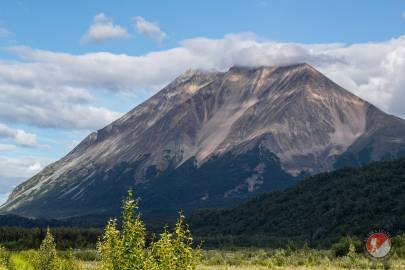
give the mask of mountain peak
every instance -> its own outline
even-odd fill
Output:
[[[15,189],[2,209],[25,215],[44,215],[59,217],[76,214],[105,213],[119,209],[121,198],[129,187],[134,187],[150,212],[168,212],[170,207],[175,213],[180,209],[217,205],[221,206],[287,185],[303,175],[332,170],[342,156],[341,164],[377,160],[387,156],[397,156],[402,150],[405,154],[405,122],[396,121],[377,110],[371,116],[369,104],[340,87],[307,63],[299,63],[285,66],[235,66],[224,72],[201,70],[188,70],[156,94],[113,123],[91,135],[70,153]]]
[[[198,69],[188,69],[176,78],[175,81],[179,81],[181,82],[186,81],[192,78],[197,77],[204,77],[213,75],[219,73],[219,72],[213,69],[202,69],[196,68]]]
[[[314,67],[309,64],[305,62],[301,62],[303,63],[295,63],[283,65],[256,65],[258,66],[252,65],[254,66],[248,65],[235,65],[230,67],[228,71],[229,72],[234,71],[232,72],[243,71],[251,71],[267,69],[271,69],[282,68],[289,69],[300,68],[304,68],[313,70],[317,70]]]

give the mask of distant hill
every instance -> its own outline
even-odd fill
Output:
[[[105,217],[95,216],[84,216],[72,218],[64,219],[53,219],[33,218],[29,218],[11,214],[4,215],[0,215],[0,227],[9,227],[32,228],[45,228],[50,227],[54,228],[59,227],[70,227],[91,228],[104,227],[107,221]]]
[[[307,242],[315,246],[326,247],[335,242],[340,236],[351,235],[362,237],[373,228],[383,228],[394,234],[405,231],[405,158],[396,161],[376,162],[362,168],[354,169],[344,169],[329,173],[325,173],[310,177],[295,186],[284,191],[274,192],[261,196],[233,209],[223,210],[200,210],[195,212],[190,216],[189,220],[192,231],[199,239],[204,239],[207,245],[220,244],[257,245],[273,245],[284,244],[288,241]]]

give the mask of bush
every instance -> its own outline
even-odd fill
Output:
[[[10,257],[10,252],[6,250],[3,246],[0,246],[0,266],[7,267],[9,265]]]
[[[35,270],[34,266],[34,261],[37,259],[38,255],[37,251],[32,250],[28,250],[26,251],[22,251],[18,253],[13,253],[10,257],[9,264],[7,269],[12,270]]]
[[[338,243],[337,243],[332,246],[332,252],[334,257],[343,257],[348,255],[350,251],[350,247],[353,246],[354,248],[355,253],[361,253],[363,250],[363,245],[361,241],[359,239],[348,236],[345,236],[340,239]]]
[[[75,258],[81,261],[99,261],[100,259],[98,252],[95,250],[75,250],[73,254]]]
[[[103,270],[184,270],[195,270],[200,257],[200,253],[192,248],[193,241],[190,231],[184,221],[184,216],[180,214],[180,216],[176,224],[174,234],[170,233],[166,230],[160,236],[159,240],[151,243],[150,247],[146,247],[145,234],[146,230],[145,226],[136,210],[138,209],[137,201],[133,200],[131,191],[129,190],[127,199],[123,203],[123,223],[120,231],[117,227],[117,222],[114,218],[109,221],[100,240],[97,245],[97,249],[100,255]]]
[[[404,234],[396,236],[392,239],[392,243],[396,254],[399,258],[405,258],[405,234]]]
[[[51,232],[48,227],[45,238],[43,240],[37,253],[31,253],[26,255],[23,261],[28,262],[32,262],[33,269],[38,270],[78,270],[79,268],[77,264],[74,259],[73,252],[70,250],[64,258],[58,256],[56,249],[56,246],[54,238]],[[19,267],[15,269],[20,269]]]
[[[192,237],[187,225],[184,222],[184,217],[181,213],[175,227],[174,235],[170,233],[166,230],[160,235],[160,239],[156,242],[152,243],[150,253],[152,258],[151,263],[158,268],[156,269],[179,270],[195,269],[199,260],[200,260],[201,255],[199,251],[194,251],[192,247],[193,241]]]
[[[59,262],[59,266],[58,266],[60,270],[80,270],[80,269],[75,260],[74,257],[72,250],[71,250],[67,253],[66,257],[60,259]]]
[[[36,259],[35,261],[34,259],[34,265],[35,269],[40,270],[54,270],[59,268],[59,260],[57,255],[56,246],[54,239],[49,229],[48,229],[45,237],[39,249],[38,255]]]

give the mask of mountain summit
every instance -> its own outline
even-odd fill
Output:
[[[141,205],[146,216],[153,218],[164,217],[175,214],[179,209],[188,210],[203,207],[218,207],[229,206],[263,192],[284,188],[293,184],[305,176],[345,166],[359,166],[374,160],[391,159],[405,154],[405,121],[385,113],[334,83],[307,63],[277,67],[232,67],[226,72],[187,71],[155,95],[119,119],[102,129],[91,134],[65,157],[49,166],[14,190],[1,210],[27,216],[62,217],[96,214],[109,215],[117,213],[123,196],[129,187],[134,188],[136,194],[142,198]]]

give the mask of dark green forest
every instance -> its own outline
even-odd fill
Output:
[[[200,210],[195,212],[190,216],[188,221],[194,234],[208,246],[229,245],[247,246],[251,245],[276,246],[284,245],[290,241],[301,243],[307,242],[310,246],[319,247],[329,247],[343,236],[350,235],[361,239],[371,230],[375,228],[382,228],[394,235],[405,232],[405,159],[394,161],[376,162],[362,168],[354,169],[344,169],[307,178],[298,184],[284,191],[278,191],[263,195],[233,209],[211,210]]]
[[[11,227],[0,227],[0,245],[10,250],[38,249],[47,232],[47,228],[39,228],[41,227],[33,228]],[[72,248],[75,249],[83,249],[94,248],[100,235],[102,235],[102,228],[86,228],[64,227],[54,227],[52,231],[57,244],[57,249],[63,250]]]
[[[212,209],[198,210],[189,215],[188,222],[197,242],[202,241],[205,247],[232,246],[259,246],[276,247],[285,246],[292,242],[301,245],[307,244],[313,247],[328,248],[345,236],[352,236],[360,240],[373,228],[382,228],[390,232],[393,236],[405,232],[405,158],[395,161],[376,162],[359,169],[343,169],[334,172],[320,174],[306,179],[294,186],[283,191],[277,191],[263,195],[237,207],[229,209]],[[9,249],[16,250],[38,247],[46,232],[46,227],[51,227],[60,249],[70,248],[93,248],[102,232],[101,228],[107,220],[95,217],[78,217],[73,219],[59,220],[31,219],[10,215],[0,216],[0,243]],[[149,224],[151,234],[160,232],[156,229],[162,223]]]

